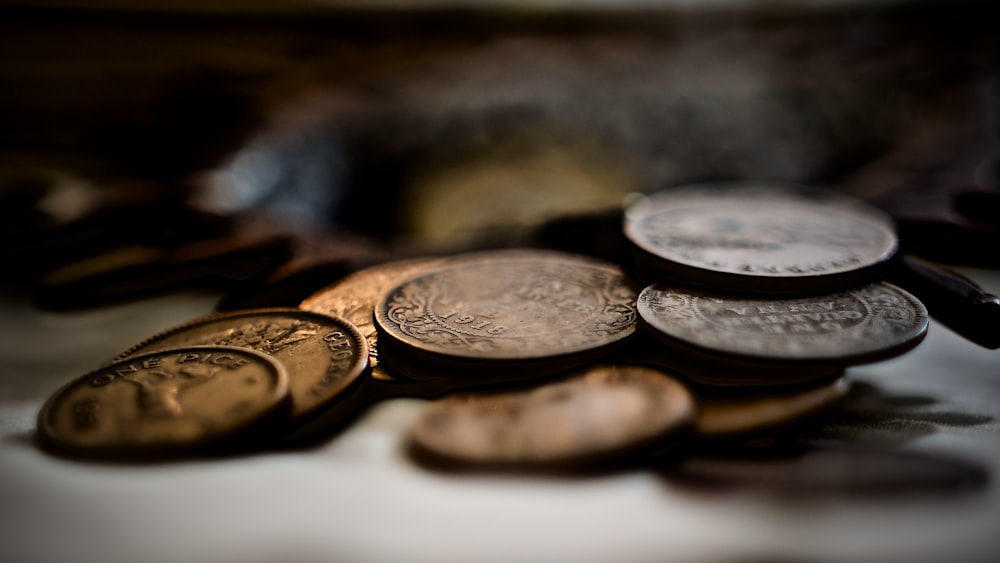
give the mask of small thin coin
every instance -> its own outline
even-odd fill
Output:
[[[695,433],[704,437],[720,437],[753,432],[786,424],[831,405],[845,396],[850,388],[848,379],[842,375],[811,385],[748,392],[743,388],[739,394],[727,393],[696,392],[700,408]]]
[[[345,277],[337,282],[318,291],[301,302],[298,308],[322,313],[346,319],[357,327],[366,337],[369,347],[369,361],[373,378],[383,380],[395,380],[378,362],[377,345],[377,332],[374,324],[373,315],[376,304],[384,292],[412,277],[445,262],[440,258],[418,258],[389,262],[360,270]]]
[[[222,345],[249,348],[272,356],[284,365],[288,372],[290,393],[292,398],[292,419],[298,419],[314,415],[358,381],[368,366],[368,344],[358,329],[346,320],[319,313],[292,308],[262,308],[212,314],[183,324],[153,336],[118,355],[116,361],[138,353],[160,349],[191,345]]]
[[[908,293],[890,284],[879,282],[855,289],[822,295],[784,299],[738,296],[704,292],[655,283],[641,291],[638,301],[638,311],[644,322],[659,336],[717,354],[770,363],[787,362],[844,366],[878,361],[899,355],[915,347],[925,337],[928,324],[927,311],[920,301]]]
[[[411,442],[417,451],[458,463],[501,465],[554,465],[603,461],[661,443],[664,439],[689,429],[696,417],[695,402],[686,387],[660,370],[640,366],[594,365],[564,378],[528,389],[474,394],[451,395],[427,405],[411,428]]]
[[[98,369],[71,382],[53,394],[41,409],[38,418],[39,437],[43,443],[73,453],[94,456],[120,456],[135,457],[186,452],[219,443],[240,433],[279,409],[287,398],[288,378],[283,366],[268,355],[242,348],[218,346],[189,346],[132,356]]]
[[[663,190],[639,200],[626,209],[624,231],[636,255],[638,267],[648,281],[673,279],[690,284],[725,290],[769,293],[812,292],[841,289],[872,280],[879,268],[895,255],[898,245],[892,220],[883,212],[863,202],[837,192],[797,186],[737,183],[733,184],[709,184]]]
[[[407,375],[422,364],[433,365],[434,369],[469,372],[471,366],[480,372],[492,366],[508,373],[502,378],[523,378],[541,371],[561,371],[619,343],[634,333],[637,322],[635,307],[636,293],[618,268],[602,262],[554,252],[508,251],[471,259],[457,258],[441,268],[416,276],[388,291],[375,307],[375,320],[383,361]],[[511,364],[519,364],[522,369],[509,370]],[[414,376],[427,377],[432,370]]]

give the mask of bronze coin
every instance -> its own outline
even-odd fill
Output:
[[[253,349],[272,356],[284,365],[288,372],[290,393],[292,400],[292,417],[296,419],[312,416],[358,381],[368,364],[368,348],[366,340],[354,326],[346,320],[319,313],[290,308],[263,308],[212,314],[183,324],[153,336],[122,353],[115,359],[122,359],[141,352],[173,347],[200,344],[235,346]]]
[[[837,192],[797,186],[734,183],[730,184],[709,184],[663,190],[636,201],[626,209],[624,231],[635,253],[641,277],[649,281],[672,280],[716,289],[770,293],[812,292],[842,289],[873,280],[878,271],[895,255],[898,245],[892,221],[885,213],[863,202]]]
[[[472,394],[451,395],[428,404],[412,426],[410,434],[412,444],[417,451],[454,462],[478,464],[517,465],[580,463],[606,460],[660,443],[666,438],[689,428],[695,418],[695,402],[686,387],[661,371],[640,366],[596,365],[578,371],[567,377],[528,389]]]
[[[914,296],[892,285],[879,282],[854,289],[822,295],[784,299],[738,296],[705,292],[659,284],[650,285],[639,294],[638,309],[643,321],[659,335],[709,352],[763,362],[792,362],[801,364],[852,365],[890,358],[912,349],[925,337],[928,324],[927,310]]]
[[[752,432],[785,424],[833,404],[846,395],[850,387],[849,381],[842,374],[835,378],[808,385],[749,392],[744,388],[740,393],[714,393],[703,390],[695,392],[700,407],[695,432],[704,437],[719,437]]]
[[[57,391],[43,406],[38,417],[39,438],[46,444],[73,453],[96,456],[113,455],[133,457],[189,451],[218,443],[239,433],[279,408],[287,398],[288,377],[284,367],[270,356],[244,348],[217,346],[187,346],[131,356],[82,376]]]
[[[381,360],[407,375],[434,377],[434,370],[484,373],[490,371],[499,378],[522,378],[542,372],[561,371],[619,343],[634,333],[637,321],[635,306],[636,293],[618,268],[602,262],[554,252],[508,251],[478,255],[471,259],[459,258],[437,269],[416,276],[386,292],[375,308],[375,321],[379,336]],[[416,373],[422,364],[434,367]],[[521,369],[509,369],[516,363]]]
[[[409,278],[444,262],[437,258],[420,258],[395,261],[359,270],[316,292],[301,302],[299,307],[304,310],[319,312],[346,319],[357,327],[366,337],[369,347],[369,360],[372,378],[383,380],[395,380],[378,362],[377,345],[377,332],[374,324],[373,315],[376,304],[383,293]]]

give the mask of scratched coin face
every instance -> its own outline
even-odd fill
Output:
[[[557,253],[505,252],[482,259],[457,259],[442,267],[413,277],[385,293],[375,308],[375,320],[381,347],[392,344],[394,350],[423,353],[430,357],[472,360],[480,362],[533,360],[585,353],[620,342],[634,332],[636,326],[635,293],[618,268],[600,262]]]
[[[908,293],[892,285],[879,282],[855,289],[822,295],[788,299],[746,297],[708,293],[660,284],[650,285],[639,294],[638,307],[641,318],[658,335],[711,352],[767,362],[790,362],[835,365],[850,365],[885,359],[902,353],[914,347],[924,338],[928,325],[927,311],[921,302]]]
[[[136,456],[182,452],[217,443],[240,432],[280,408],[287,398],[288,378],[283,366],[267,355],[247,349],[218,346],[189,346],[150,353],[138,354],[108,365],[75,380],[56,392],[41,409],[38,419],[39,438],[46,444],[79,454]]]
[[[671,278],[692,284],[719,289],[773,293],[808,292],[840,289],[871,281],[879,268],[897,252],[897,241],[891,219],[876,208],[837,192],[800,187],[745,184],[711,184],[664,190],[641,199],[626,209],[624,231],[631,244],[644,278],[659,281]]]
[[[319,313],[290,308],[268,308],[264,309],[250,309],[210,315],[194,320],[151,337],[118,356],[119,360],[132,355],[159,349],[193,345],[222,345],[248,348],[270,355],[283,364],[288,372],[293,418],[306,417],[316,413],[357,381],[368,365],[368,346],[360,332],[348,321]]]
[[[462,463],[512,465],[556,464],[604,460],[655,444],[690,427],[695,418],[695,404],[687,388],[664,372],[646,367],[618,365],[594,365],[564,378],[528,389],[474,394],[451,395],[427,405],[411,428],[411,442],[418,451]]]

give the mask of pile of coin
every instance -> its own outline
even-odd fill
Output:
[[[844,396],[850,384],[844,373],[849,366],[892,358],[917,346],[927,332],[928,315],[920,301],[902,289],[879,280],[898,248],[890,219],[878,211],[839,194],[801,187],[744,185],[711,185],[667,190],[635,202],[625,210],[623,231],[633,251],[618,264],[552,250],[506,249],[389,262],[358,271],[316,292],[295,308],[249,309],[212,314],[148,338],[55,393],[38,414],[40,441],[60,452],[93,457],[143,457],[302,445],[324,440],[369,404],[401,396],[433,399],[414,421],[406,441],[417,458],[488,467],[579,467],[647,454],[679,442],[743,434],[790,423]]]

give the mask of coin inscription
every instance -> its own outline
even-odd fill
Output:
[[[186,345],[207,344],[249,348],[272,356],[282,363],[288,371],[290,392],[293,405],[292,417],[303,416],[320,408],[354,383],[368,366],[368,346],[360,332],[348,321],[319,313],[289,308],[269,308],[265,309],[250,309],[210,315],[184,324],[154,336],[119,355],[119,359],[141,352]]]
[[[427,405],[411,429],[413,444],[439,456],[460,461],[478,463],[519,464],[551,463],[597,459],[646,446],[692,424],[695,414],[694,400],[685,386],[661,371],[641,366],[596,365],[581,370],[566,378],[524,390],[473,394],[451,395]]]
[[[220,346],[189,346],[146,354],[139,354],[106,366],[75,380],[55,393],[39,412],[38,426],[40,437],[47,443],[81,452],[147,454],[153,452],[170,452],[203,446],[241,431],[246,426],[275,410],[287,396],[288,380],[284,367],[267,355],[248,349]]]
[[[766,299],[707,293],[660,284],[650,285],[639,294],[638,313],[646,323],[661,334],[701,348],[724,354],[742,355],[768,361],[834,362],[840,365],[863,362],[908,350],[924,337],[928,324],[927,310],[915,297],[897,287],[879,282],[856,289],[818,296],[784,299]]]
[[[390,290],[376,308],[375,321],[380,333],[413,348],[449,356],[480,360],[511,360],[541,358],[580,352],[617,342],[634,332],[636,324],[635,293],[617,268],[594,261],[565,257],[506,254],[491,260],[460,261],[413,278]]]

